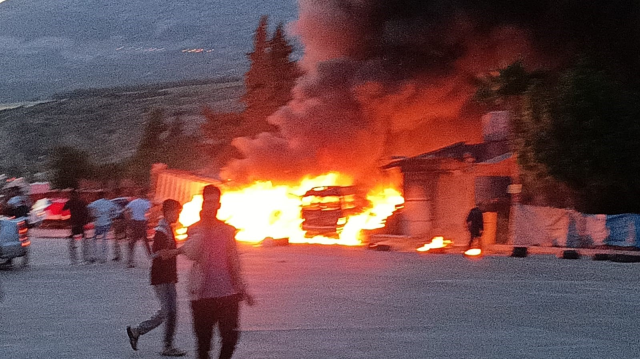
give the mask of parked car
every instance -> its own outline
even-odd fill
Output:
[[[31,209],[32,217],[37,217],[40,222],[47,221],[63,221],[69,219],[71,213],[67,210],[62,210],[65,204],[69,200],[66,198],[42,198],[34,203]]]
[[[29,261],[29,253],[30,241],[28,235],[28,227],[25,217],[19,218],[0,217],[0,265],[11,265],[14,258],[22,257],[22,266],[27,266]]]

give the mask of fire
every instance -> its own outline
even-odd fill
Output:
[[[437,236],[432,239],[430,243],[427,243],[422,246],[423,247],[417,248],[417,251],[422,252],[426,252],[432,249],[437,249],[444,248],[452,243],[451,240],[446,240],[442,237],[441,236]]]
[[[471,248],[464,252],[464,255],[467,256],[478,256],[482,254],[482,250],[479,248]]]
[[[301,216],[301,197],[311,188],[322,186],[347,186],[353,184],[350,177],[337,173],[331,173],[313,178],[305,178],[297,185],[277,185],[270,182],[257,182],[240,189],[222,189],[221,206],[217,218],[239,229],[236,240],[259,244],[264,238],[288,238],[291,243],[336,244],[353,246],[362,245],[360,234],[362,230],[384,227],[384,221],[404,200],[399,192],[391,187],[381,187],[369,191],[366,196],[371,205],[360,213],[348,217],[341,231],[333,238],[320,235],[309,238],[301,227],[303,220]],[[186,238],[186,228],[199,220],[199,212],[202,206],[202,195],[196,195],[190,202],[185,204],[179,218],[179,222],[184,227],[177,230],[179,240]]]

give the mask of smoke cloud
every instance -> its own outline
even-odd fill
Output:
[[[640,4],[636,1],[597,0],[588,3],[566,0],[516,2],[505,0],[474,1],[380,0],[299,0],[299,19],[289,27],[290,32],[299,38],[304,47],[304,55],[300,62],[305,72],[294,90],[294,99],[267,119],[281,129],[277,134],[265,133],[253,138],[237,138],[233,143],[244,155],[243,159],[232,161],[223,172],[223,176],[239,181],[264,179],[288,181],[331,171],[342,171],[358,179],[370,178],[380,164],[391,156],[411,156],[459,141],[481,142],[479,118],[483,113],[470,99],[476,89],[472,81],[477,75],[506,66],[519,59],[530,68],[558,68],[571,62],[577,54],[585,54],[617,71],[624,79],[640,66]]]

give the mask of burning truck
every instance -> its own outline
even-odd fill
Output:
[[[339,238],[350,217],[360,213],[367,207],[368,203],[365,197],[353,186],[320,186],[308,190],[302,197],[301,210],[302,228],[305,232],[305,237],[312,238],[315,236],[324,236],[332,238]]]
[[[202,177],[186,172],[167,169],[166,166],[156,165],[152,171],[152,198],[154,203],[160,203],[167,198],[175,198],[183,204],[183,210],[179,219],[180,226],[177,230],[177,238],[182,239],[186,238],[187,228],[199,220],[199,214],[202,204],[202,188],[210,183],[222,187],[221,206],[218,217],[238,229],[236,240],[258,244],[266,238],[287,238],[290,243],[333,244],[354,246],[363,244],[361,236],[363,231],[383,227],[386,220],[404,200],[399,191],[392,186],[379,186],[368,191],[358,190],[349,176],[337,173],[330,173],[320,176],[304,178],[297,183],[289,183],[281,184],[268,181],[260,181],[241,186],[232,186],[211,178]]]

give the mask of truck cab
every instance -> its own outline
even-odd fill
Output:
[[[362,212],[366,204],[366,200],[358,192],[354,186],[323,186],[310,189],[302,196],[301,215],[303,220],[302,225],[306,237],[323,236],[338,238],[350,216]]]

